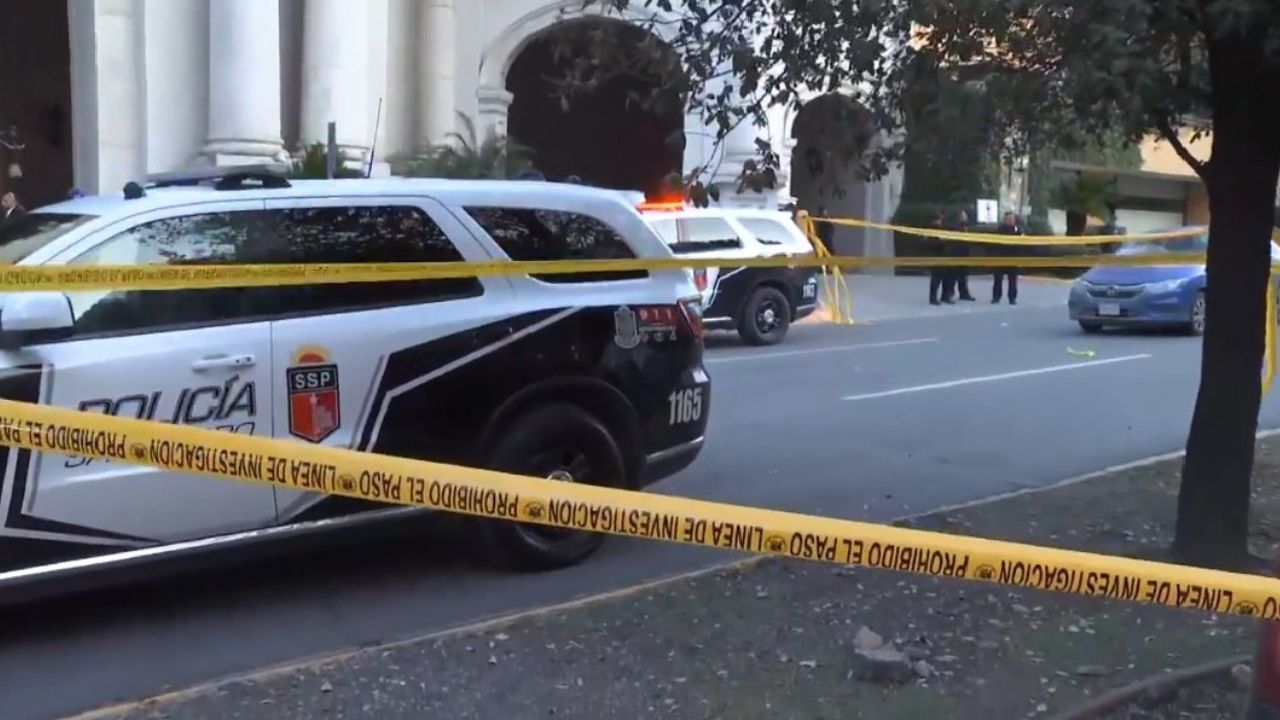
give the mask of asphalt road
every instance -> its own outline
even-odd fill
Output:
[[[740,348],[732,337],[713,338],[708,356],[714,391],[708,444],[698,463],[653,491],[877,521],[1024,488],[1179,449],[1185,440],[1197,379],[1198,341],[1165,333],[1083,335],[1065,319],[1060,303],[1047,307],[981,308],[853,326],[797,326],[785,345],[769,349]],[[518,610],[559,602],[732,559],[718,551],[616,539],[583,567],[542,575],[511,574],[486,566],[455,522],[437,520],[340,545],[324,544],[297,555],[240,558],[238,567],[6,610],[0,634],[0,713],[6,719],[56,717],[336,650],[422,634]],[[1280,427],[1280,399],[1264,402],[1262,427]]]

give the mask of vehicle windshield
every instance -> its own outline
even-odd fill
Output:
[[[61,213],[29,213],[0,224],[0,263],[15,263],[25,258],[40,248],[91,220],[95,216]]]
[[[1165,253],[1186,253],[1203,252],[1207,250],[1208,242],[1207,232],[1197,235],[1156,242],[1157,241],[1132,241],[1123,243],[1116,253],[1118,255],[1139,255]]]

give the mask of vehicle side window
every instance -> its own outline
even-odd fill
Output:
[[[261,314],[270,301],[271,288],[213,288],[206,289],[153,291],[133,290],[97,290],[68,292],[75,320],[75,337],[147,331],[165,328],[229,322]],[[127,230],[72,261],[70,265],[188,265],[231,264],[242,262],[252,235],[256,234],[262,219],[261,213],[248,211],[208,213],[151,221]]]
[[[680,241],[679,230],[676,219],[672,218],[662,218],[664,219],[651,220],[650,224],[667,246],[674,246]]]
[[[353,206],[300,208],[271,211],[275,234],[283,246],[284,262],[317,264],[338,263],[461,262],[464,258],[444,231],[421,209],[408,206]],[[363,283],[322,284],[281,288],[280,314],[357,310],[371,307],[423,303],[483,295],[483,287],[476,277]]]
[[[741,240],[730,224],[723,219],[711,217],[696,217],[680,219],[680,241],[672,250],[676,252],[684,252],[729,249],[739,249],[743,246]]]
[[[487,207],[470,207],[465,210],[513,261],[561,261],[635,258],[634,252],[614,229],[596,218],[578,213],[548,210]],[[554,283],[572,283],[639,278],[648,275],[645,270],[605,272],[534,276],[543,281]]]
[[[777,246],[795,244],[794,236],[788,232],[787,228],[777,221],[757,218],[747,218],[739,221],[761,244]]]

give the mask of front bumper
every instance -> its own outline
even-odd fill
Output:
[[[1088,288],[1080,282],[1072,287],[1068,301],[1070,320],[1112,325],[1178,325],[1190,322],[1197,289],[1189,286],[1154,293],[1142,285],[1117,291],[1118,296],[1108,296],[1105,290]]]

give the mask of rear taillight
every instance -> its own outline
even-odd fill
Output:
[[[704,337],[705,333],[702,318],[702,309],[701,298],[683,298],[678,301],[678,303],[687,325],[694,337],[700,340]]]
[[[705,291],[708,285],[708,278],[706,268],[697,268],[693,270],[693,277],[696,289],[700,292]]]

